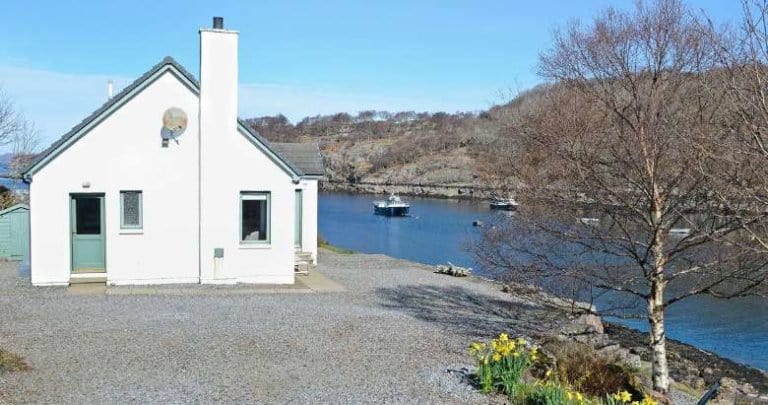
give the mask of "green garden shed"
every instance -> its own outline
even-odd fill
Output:
[[[0,212],[0,259],[21,260],[28,258],[29,254],[29,207],[25,204],[18,204],[1,211]]]

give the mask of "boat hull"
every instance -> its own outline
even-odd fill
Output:
[[[517,208],[517,206],[513,204],[506,204],[490,203],[490,208],[494,210],[515,211]]]
[[[407,216],[409,212],[409,207],[381,207],[375,206],[374,209],[376,215],[380,215],[393,217],[396,216]]]

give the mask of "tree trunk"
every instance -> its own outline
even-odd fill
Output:
[[[652,350],[652,381],[654,390],[665,394],[669,388],[669,371],[667,361],[664,316],[665,309],[663,299],[664,283],[663,279],[653,279],[651,287],[651,294],[648,300],[648,307],[650,343]]]
[[[653,389],[658,392],[667,393],[669,386],[669,372],[666,353],[666,343],[664,317],[665,313],[664,294],[666,282],[664,272],[667,261],[664,246],[668,230],[667,227],[661,226],[663,199],[655,182],[653,181],[652,222],[655,232],[651,248],[653,252],[654,260],[649,279],[650,283],[650,293],[648,299],[648,312],[650,341],[652,352],[652,379]],[[654,166],[648,164],[649,179],[654,179]]]

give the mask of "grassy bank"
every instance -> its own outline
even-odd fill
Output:
[[[353,254],[357,252],[346,248],[336,246],[331,244],[326,240],[322,236],[318,235],[318,247],[326,249],[335,253],[342,254]]]

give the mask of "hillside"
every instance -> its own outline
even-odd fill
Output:
[[[347,113],[323,116],[308,117],[294,125],[282,115],[252,118],[247,122],[269,140],[281,142],[318,142],[325,161],[327,181],[322,185],[326,189],[371,192],[396,192],[406,194],[451,197],[474,197],[485,198],[491,195],[502,194],[514,184],[514,178],[509,175],[509,164],[503,160],[513,146],[514,137],[510,128],[512,112],[520,101],[519,97],[515,102],[478,113],[431,113],[371,111],[363,111],[354,116]]]

